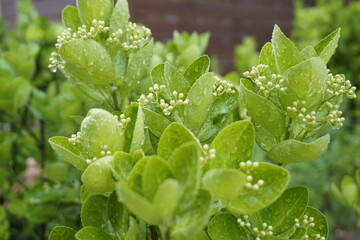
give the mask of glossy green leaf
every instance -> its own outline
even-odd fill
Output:
[[[219,199],[230,200],[236,197],[241,189],[242,189],[246,181],[246,175],[242,172],[238,170],[232,169],[211,169],[203,176],[202,180],[204,188],[208,189],[212,194],[212,195],[221,198]]]
[[[126,208],[120,203],[118,201],[116,194],[116,192],[113,192],[108,199],[107,205],[106,207],[108,218],[112,226],[112,228],[115,232],[117,236],[123,236],[127,233],[130,226],[130,215]],[[103,208],[102,211],[104,211]]]
[[[71,228],[64,226],[58,226],[51,230],[48,240],[75,240],[75,237],[76,231]]]
[[[124,240],[133,240],[142,239],[146,239],[146,224],[143,222],[138,222],[133,218],[131,216],[130,221],[130,226],[128,232],[127,232],[125,237]]]
[[[259,63],[262,64],[268,65],[270,67],[265,71],[268,73],[276,73],[277,71],[275,59],[275,57],[272,50],[272,44],[269,42],[262,47],[259,58]]]
[[[123,203],[130,211],[150,225],[159,225],[163,222],[157,210],[149,201],[130,189],[124,182],[119,182],[117,186],[117,193],[119,201]]]
[[[231,212],[243,215],[252,213],[260,210],[274,202],[283,192],[288,184],[289,178],[289,174],[287,170],[281,167],[267,163],[259,163],[259,166],[254,168],[250,173],[253,178],[253,183],[255,183],[261,179],[264,181],[264,185],[257,190],[249,189],[245,188],[238,194],[237,198],[230,201],[226,208]]]
[[[165,63],[164,69],[164,73],[165,79],[168,84],[167,84],[170,89],[171,92],[175,91],[179,93],[183,93],[186,97],[190,89],[190,85],[189,84],[183,75],[173,66],[169,63]]]
[[[287,38],[277,25],[275,25],[273,32],[272,38],[271,43],[272,41],[272,48],[275,58],[277,69],[280,74],[284,73],[285,71],[293,66],[294,66],[301,62],[302,59],[298,50],[295,45],[291,42],[291,40]]]
[[[159,186],[164,180],[172,177],[172,174],[170,169],[167,163],[159,157],[155,156],[150,156],[146,162],[142,175],[142,188],[143,196],[147,198],[151,202]]]
[[[106,209],[108,200],[106,197],[99,195],[94,195],[89,197],[88,197],[82,206],[81,213],[81,218],[82,224],[84,227],[88,226],[92,226],[101,229],[105,231],[106,227],[108,223],[108,218],[106,214],[104,214],[104,210]]]
[[[184,124],[191,130],[195,130],[201,127],[202,124],[204,123],[210,112],[211,107],[214,100],[213,91],[213,87],[215,80],[213,73],[207,73],[199,78],[192,86],[189,93],[187,97],[190,103],[185,106],[184,117]]]
[[[280,101],[284,109],[287,109],[288,105],[292,107],[294,101],[300,100],[301,101],[305,101],[304,107],[309,111],[319,104],[323,98],[327,86],[326,81],[328,77],[328,73],[327,68],[323,60],[317,57],[315,58],[311,58],[289,69],[283,75],[287,89],[284,93],[280,92],[279,97],[280,97]]]
[[[111,59],[108,53],[104,47],[99,43],[94,40],[90,39],[82,40],[84,39],[76,39],[63,43],[59,51],[60,56],[65,62],[65,70],[76,77],[80,81],[97,85],[106,85],[114,80],[115,72],[113,64]]]
[[[315,47],[309,46],[306,47],[302,50],[301,50],[300,54],[304,60],[305,60],[309,59],[313,57],[317,57],[317,54],[314,48]]]
[[[220,213],[213,217],[210,221],[207,230],[211,240],[250,240],[247,235],[245,231],[239,224],[236,217],[229,213]]]
[[[119,151],[123,149],[124,141],[123,131],[118,125],[119,122],[115,116],[109,112],[102,109],[91,109],[83,121],[81,125],[81,142],[84,147],[91,153],[98,158],[104,156],[103,152],[109,151],[112,153]]]
[[[87,155],[85,150],[82,146],[78,144],[74,145],[69,143],[67,137],[55,136],[55,137],[50,137],[49,142],[51,146],[54,150],[56,152],[67,162],[73,165],[78,169],[82,171],[83,171],[87,168],[88,164],[86,163],[86,159]]]
[[[261,216],[262,221],[273,227],[272,231],[275,236],[279,235],[294,227],[295,223],[294,219],[297,218],[299,219],[305,211],[307,207],[309,199],[309,195],[308,190],[304,187],[294,187],[289,189],[288,189],[273,203],[267,207],[260,211],[259,215]],[[289,236],[282,236],[285,237],[291,237]]]
[[[105,21],[105,23],[108,23],[108,21],[114,6],[114,4],[113,0],[76,0],[77,8],[78,6],[79,16],[82,24],[89,26],[91,26],[94,19],[98,20]]]
[[[238,169],[240,162],[246,161],[252,158],[255,141],[254,140],[254,129],[252,123],[246,120],[232,123],[223,129],[216,137],[212,143],[211,148],[216,150],[216,158],[210,161],[210,168],[234,168]]]
[[[133,158],[130,154],[123,152],[120,151],[115,153],[113,159],[111,169],[113,176],[118,180],[123,179],[121,180],[127,181],[129,175],[134,165]]]
[[[168,159],[176,148],[185,143],[192,141],[197,142],[197,140],[195,136],[185,127],[181,124],[177,123],[172,123],[166,128],[160,138],[158,146],[158,152],[157,150],[158,155],[159,155],[165,159]]]
[[[192,239],[193,236],[197,236],[202,230],[206,225],[209,219],[211,211],[212,199],[211,195],[208,191],[204,190],[200,190],[196,199],[190,207],[183,212],[178,214],[175,218],[171,233],[171,239],[177,240],[188,239]]]
[[[141,107],[139,105],[136,117],[136,120],[133,133],[132,138],[130,149],[130,154],[132,154],[137,150],[141,149],[144,143],[145,138],[144,127],[144,114]]]
[[[69,28],[73,30],[73,31],[77,31],[79,26],[81,26],[81,22],[79,16],[78,9],[75,7],[71,5],[69,5],[65,7],[62,12],[62,21],[66,28]]]
[[[111,167],[113,159],[113,156],[107,156],[97,160],[88,166],[87,168],[83,173],[81,179],[85,186],[90,190],[95,193],[101,193],[112,192],[115,188],[115,181],[112,175]]]
[[[172,124],[171,123],[168,119],[163,116],[148,109],[144,108],[143,107],[143,111],[145,118],[145,125],[148,126],[152,133],[158,137],[162,136],[161,135],[168,125]]]
[[[188,67],[184,73],[184,76],[188,82],[191,87],[196,81],[198,79],[209,71],[210,64],[210,60],[208,56],[204,55],[205,56],[202,56],[196,60]]]
[[[128,180],[128,185],[131,189],[135,191],[139,194],[142,194],[142,177],[144,169],[149,158],[150,157],[145,157],[143,158],[137,162],[130,173]]]
[[[315,49],[319,57],[323,59],[326,64],[330,59],[333,54],[334,54],[337,47],[340,36],[340,28],[338,28],[318,43],[315,47]]]
[[[127,24],[129,20],[130,15],[129,11],[128,2],[127,0],[118,0],[115,6],[110,19],[110,33],[116,32],[119,29],[123,29]]]
[[[81,229],[77,232],[75,236],[77,240],[100,240],[98,239],[105,240],[114,240],[114,238],[97,228],[89,226],[90,227],[85,227]]]
[[[283,163],[287,164],[290,163],[303,162],[315,160],[320,157],[320,155],[324,153],[327,149],[328,145],[330,141],[330,136],[328,134],[310,143],[301,142],[296,140],[290,139],[291,140],[286,140],[273,147],[268,154],[268,158],[274,162],[279,163]]]

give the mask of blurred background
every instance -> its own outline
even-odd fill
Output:
[[[84,115],[93,104],[59,74],[52,74],[46,67],[57,36],[62,30],[60,24],[62,7],[75,4],[75,0],[0,0],[0,114],[0,239],[47,239],[48,232],[56,225],[65,225],[76,228],[80,223],[79,218],[80,200],[78,194],[81,183],[78,172],[56,157],[46,142],[49,137],[55,135],[71,135],[78,127],[75,116]],[[359,90],[360,84],[360,1],[332,0],[176,0],[129,0],[132,21],[143,24],[150,28],[157,43],[154,50],[154,62],[166,60],[183,70],[192,59],[183,55],[193,55],[194,60],[204,52],[212,57],[212,70],[222,74],[228,79],[238,79],[246,71],[257,64],[258,53],[262,45],[270,40],[274,24],[278,24],[300,49],[308,45],[313,45],[335,29],[341,26],[341,37],[336,54],[328,65],[333,73],[343,73]],[[346,120],[344,128],[332,131],[332,140],[328,152],[317,161],[287,166],[293,179],[290,185],[304,185],[310,189],[310,204],[318,208],[327,215],[331,229],[331,239],[342,240],[359,240],[360,214],[360,163],[360,97],[345,104],[344,110]]]

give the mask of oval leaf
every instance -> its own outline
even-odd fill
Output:
[[[63,226],[58,226],[51,230],[48,240],[76,240],[75,236],[76,232],[71,228]]]
[[[208,230],[207,230],[209,235],[212,240],[237,240],[241,239],[245,240],[248,239],[245,231],[239,224],[236,217],[229,213],[219,213],[211,219],[208,226]]]

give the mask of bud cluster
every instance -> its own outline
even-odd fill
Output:
[[[345,80],[344,76],[338,74],[334,76],[332,73],[328,74],[328,79],[326,82],[328,86],[329,87],[325,90],[328,94],[338,96],[344,94],[349,98],[352,99],[356,98],[356,94],[355,93],[356,87],[351,85],[351,83],[349,80]]]
[[[316,220],[312,217],[307,216],[309,215],[304,215],[302,218],[302,219],[295,218],[295,226],[296,228],[303,227],[308,228],[306,227],[314,228],[315,226],[314,220]],[[306,235],[304,237],[305,239],[309,239],[310,236],[313,240],[314,239],[324,240],[327,239],[319,234],[313,234],[312,236]]]
[[[131,122],[131,118],[129,117],[126,118],[124,114],[122,114],[121,113],[120,118],[118,125],[120,128],[125,129],[127,125],[127,124]]]
[[[57,70],[57,68],[64,68],[65,61],[61,60],[60,56],[55,52],[52,52],[51,55],[50,59],[49,57],[50,64],[48,65],[48,69],[49,68],[51,72],[56,72]]]
[[[241,227],[245,227],[249,229],[256,236],[255,240],[261,240],[261,237],[272,236],[273,236],[273,231],[272,233],[273,228],[272,226],[267,224],[268,223],[263,222],[261,226],[262,226],[262,229],[260,229],[256,227],[252,227],[250,220],[248,215],[245,215],[241,217],[245,220],[242,220],[240,217],[237,221]]]
[[[137,50],[139,47],[139,45],[146,41],[151,35],[151,31],[150,29],[145,27],[146,26],[139,26],[135,23],[129,22],[124,31],[120,29],[117,31],[111,34],[111,35],[107,40],[108,43],[120,44],[126,51]]]
[[[301,124],[300,126],[304,128],[308,128],[311,127],[316,124],[316,113],[315,111],[311,111],[309,114],[308,111],[304,106],[307,104],[305,103],[307,102],[298,100],[293,102],[293,107],[287,107],[287,110],[291,112],[293,112],[297,114],[297,118],[299,119]]]
[[[101,152],[99,153],[103,156],[110,155],[112,154],[112,152],[108,150],[108,145],[103,145],[99,148],[101,148]]]
[[[210,161],[215,159],[216,157],[216,149],[212,149],[208,144],[204,144],[206,145],[203,145],[203,149],[205,154],[204,153],[204,157],[200,157],[200,161],[204,163],[206,163]]]
[[[343,126],[343,122],[345,121],[345,118],[340,116],[342,116],[342,111],[339,111],[339,105],[333,105],[332,103],[328,102],[325,103],[325,104],[328,110],[328,114],[327,121],[330,125],[334,127],[339,128]]]
[[[68,138],[68,142],[73,145],[77,144],[81,144],[81,133],[79,130],[76,134],[72,134],[71,137],[72,138]]]
[[[254,179],[252,175],[251,176],[251,171],[258,167],[259,165],[259,163],[257,162],[253,162],[249,160],[248,161],[240,163],[240,169],[247,174],[246,179],[245,188],[251,190],[259,190],[261,186],[262,186],[265,184],[264,180],[260,179],[257,180],[255,184],[253,183]]]
[[[215,83],[213,86],[213,95],[216,97],[218,97],[226,93],[232,94],[236,93],[235,92],[233,84],[230,83],[225,80],[221,80],[219,77],[215,76]]]

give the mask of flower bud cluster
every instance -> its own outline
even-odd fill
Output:
[[[105,26],[105,22],[94,19],[92,22],[92,26],[88,29],[88,26],[84,25],[78,27],[77,31],[75,32],[70,28],[65,29],[60,36],[58,36],[56,45],[55,46],[59,49],[61,48],[62,44],[68,41],[76,39],[88,39],[95,38],[98,34],[107,32],[109,31],[109,27]]]
[[[200,161],[204,163],[206,163],[210,161],[215,159],[216,157],[216,149],[212,149],[208,144],[204,144],[206,145],[203,145],[203,149],[205,154],[204,157],[200,157]]]
[[[98,160],[97,157],[93,157],[92,159],[86,159],[86,163],[90,164]]]
[[[71,137],[72,138],[68,138],[68,142],[73,145],[77,144],[81,144],[81,133],[79,130],[76,134],[72,134]]]
[[[327,93],[331,95],[340,96],[338,95],[345,94],[348,98],[352,99],[356,98],[356,94],[355,93],[356,87],[351,85],[351,83],[349,80],[345,80],[344,76],[338,74],[334,76],[332,73],[328,74],[328,79],[326,83],[327,83],[328,87],[326,90]]]
[[[298,100],[293,102],[293,107],[287,107],[287,110],[291,112],[293,112],[297,114],[297,118],[299,119],[301,124],[300,126],[304,128],[308,128],[311,127],[316,124],[316,113],[315,111],[311,111],[309,114],[308,110],[304,107],[306,104],[306,103],[307,102]]]
[[[302,219],[295,218],[295,227],[297,228],[302,227],[309,228],[307,227],[313,228],[315,227],[314,218],[310,216],[306,215],[305,214],[302,218]],[[313,239],[325,240],[326,239],[325,237],[320,235],[321,234],[313,234],[312,236],[306,235],[304,237],[305,239],[309,239],[310,236]]]
[[[251,190],[259,190],[261,186],[263,186],[265,183],[263,179],[258,179],[255,184],[253,183],[254,179],[252,175],[251,176],[251,171],[258,167],[259,165],[259,163],[257,162],[253,162],[249,160],[248,161],[240,163],[240,169],[246,173],[246,179],[245,188]]]
[[[55,52],[52,52],[51,55],[50,59],[49,57],[50,64],[48,65],[48,69],[49,68],[51,72],[56,72],[57,70],[57,68],[64,68],[65,61],[61,60],[60,56]]]
[[[328,110],[328,114],[327,121],[330,125],[334,127],[339,128],[343,126],[343,122],[345,121],[345,118],[340,116],[342,116],[342,111],[339,111],[339,105],[334,105],[329,102],[326,102],[325,104]]]
[[[268,69],[269,66],[264,64],[260,64],[256,66],[253,66],[251,71],[247,71],[243,73],[244,76],[252,80],[256,79],[263,74],[263,72],[267,69]]]
[[[215,83],[213,86],[213,95],[216,97],[218,97],[226,93],[232,94],[236,93],[235,92],[233,84],[230,83],[225,80],[221,80],[219,77],[215,76]]]
[[[112,155],[112,152],[108,150],[108,145],[103,145],[99,148],[101,148],[101,150],[100,154],[103,156]]]
[[[124,31],[120,29],[117,31],[111,34],[111,35],[107,40],[108,43],[121,44],[123,48],[127,51],[136,50],[138,49],[140,44],[144,43],[147,39],[148,40],[151,35],[151,31],[150,29],[145,27],[146,26],[139,26],[135,23],[129,22]]]
[[[122,114],[121,113],[120,118],[118,125],[120,128],[125,129],[127,125],[127,124],[131,122],[131,118],[129,117],[126,118],[124,114]]]
[[[272,236],[273,236],[273,231],[272,233],[273,228],[272,226],[267,224],[268,223],[263,222],[261,226],[263,227],[260,229],[257,227],[252,227],[251,223],[250,222],[249,217],[248,215],[244,215],[242,220],[240,217],[237,221],[241,227],[245,227],[249,229],[256,236],[255,240],[261,240],[261,237]]]

